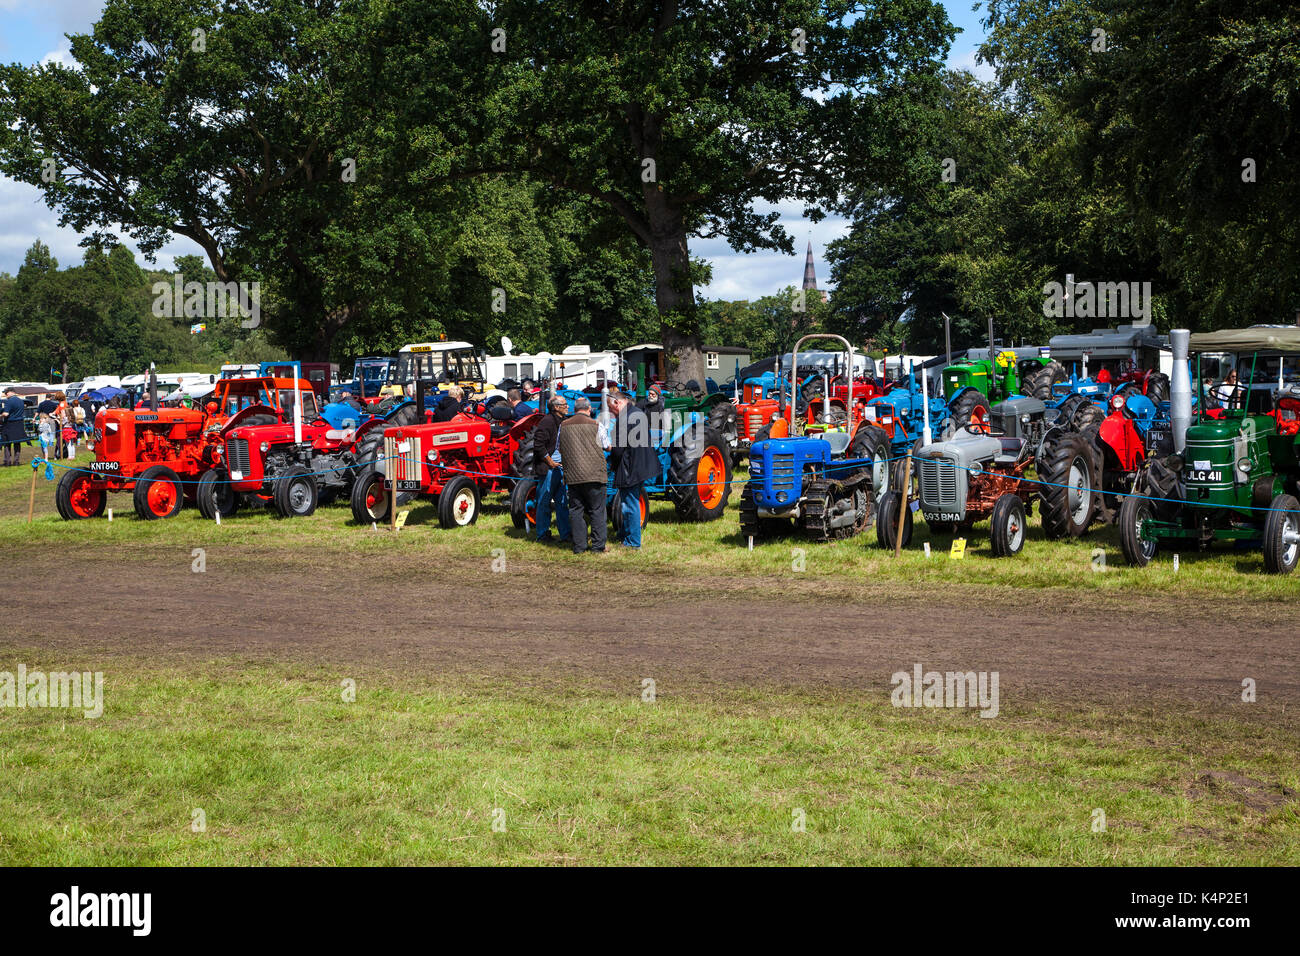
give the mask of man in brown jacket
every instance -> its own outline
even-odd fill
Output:
[[[590,400],[579,397],[575,402],[575,413],[559,427],[559,449],[568,491],[570,524],[574,554],[579,554],[587,550],[589,529],[591,551],[604,554],[606,547],[606,502],[607,468],[600,438],[600,425],[591,415]]]

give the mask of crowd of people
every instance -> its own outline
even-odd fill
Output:
[[[604,422],[593,416],[590,398],[575,398],[573,414],[569,415],[568,402],[562,395],[550,398],[546,413],[533,432],[536,509],[535,537],[540,543],[557,540],[550,530],[553,514],[559,543],[571,545],[573,553],[607,553],[608,539],[606,502],[607,472],[605,452],[609,453],[619,505],[619,547],[637,551],[642,545],[641,503],[646,483],[660,473],[658,455],[647,441],[636,438],[651,433],[648,414],[662,409],[656,392],[639,405],[613,385],[605,397],[610,416]]]
[[[80,441],[89,440],[98,405],[87,398],[79,401],[69,399],[64,391],[53,392],[35,407],[35,435],[28,435],[25,403],[13,387],[5,390],[0,409],[0,441],[4,449],[4,466],[16,466],[21,464],[23,444],[39,443],[41,457],[50,460],[76,458]]]

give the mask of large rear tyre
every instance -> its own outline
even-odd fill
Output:
[[[529,431],[520,441],[512,460],[512,474],[521,478],[532,479],[534,475],[535,453],[533,432]]]
[[[1068,374],[1065,368],[1057,360],[1053,360],[1026,377],[1024,393],[1045,402],[1052,401],[1052,385],[1068,381]]]
[[[481,502],[478,488],[474,480],[459,474],[446,483],[438,497],[438,508],[439,522],[443,528],[465,527],[476,523],[479,515]]]
[[[196,495],[196,505],[201,515],[207,520],[214,520],[219,513],[222,518],[228,518],[237,511],[239,504],[239,496],[231,487],[228,473],[223,469],[207,469],[199,479]]]
[[[907,505],[903,494],[898,491],[890,491],[881,499],[876,521],[878,546],[892,551],[897,545],[900,515],[902,522],[902,538],[901,545],[904,549],[910,545],[913,529],[913,518],[911,509]]]
[[[731,467],[730,451],[724,439],[716,430],[706,425],[703,429],[688,428],[681,443],[671,449],[668,473],[669,493],[673,500],[679,517],[684,520],[699,522],[717,520],[722,514],[730,495]]]
[[[1273,499],[1265,524],[1263,551],[1265,570],[1272,574],[1289,574],[1294,570],[1300,555],[1300,501],[1288,494],[1281,494]]]
[[[1005,494],[996,500],[991,519],[991,544],[994,557],[1008,557],[1019,553],[1024,545],[1026,526],[1024,505],[1017,494]]]
[[[536,482],[530,478],[520,478],[515,484],[511,491],[509,505],[512,522],[516,529],[531,528],[535,523],[535,517],[532,511],[536,489]]]
[[[975,389],[968,389],[961,393],[951,408],[951,417],[956,428],[966,428],[971,431],[987,432],[989,428],[990,408],[989,399]]]
[[[1151,505],[1140,497],[1129,497],[1124,499],[1119,512],[1119,525],[1122,551],[1129,564],[1136,567],[1145,567],[1157,553],[1159,542],[1142,538],[1141,534],[1143,523],[1153,517]]]
[[[1074,433],[1053,431],[1044,442],[1036,463],[1039,485],[1042,527],[1047,538],[1078,537],[1085,533],[1095,517],[1098,504],[1100,477],[1095,470],[1095,456],[1083,436]]]
[[[1106,414],[1100,406],[1091,401],[1084,401],[1078,408],[1072,417],[1070,424],[1072,430],[1081,432],[1093,425],[1099,425],[1105,420]]]
[[[1146,394],[1151,401],[1158,406],[1164,402],[1169,401],[1170,393],[1170,377],[1161,372],[1152,372],[1148,379]]]
[[[106,508],[107,493],[102,483],[97,486],[90,475],[77,470],[65,470],[56,487],[56,507],[63,520],[77,520],[102,516]]]
[[[273,482],[273,501],[276,512],[281,518],[308,517],[316,510],[319,498],[319,491],[315,477],[302,466],[292,466]]]
[[[133,503],[137,516],[145,520],[156,520],[174,517],[181,511],[184,501],[184,491],[180,480],[176,473],[168,467],[160,465],[148,467],[136,480],[133,495]]]
[[[734,449],[738,440],[737,407],[729,401],[720,401],[710,409],[708,417],[708,425],[719,434],[730,449]]]
[[[354,482],[350,497],[350,505],[354,519],[361,524],[384,522],[389,520],[390,500],[389,492],[384,488],[384,475],[371,466],[362,470]]]
[[[849,446],[848,455],[849,459],[866,459],[871,461],[871,492],[873,499],[891,488],[891,446],[887,433],[879,426],[865,422],[858,427]]]

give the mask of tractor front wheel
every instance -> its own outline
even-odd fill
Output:
[[[61,477],[56,489],[56,507],[63,520],[75,520],[99,517],[105,512],[107,493],[102,483],[97,486],[90,475],[77,470],[66,470]]]
[[[174,517],[181,511],[184,501],[184,491],[178,475],[170,468],[160,465],[148,467],[136,480],[133,495],[133,503],[137,516],[145,520],[154,520]]]
[[[903,493],[898,491],[890,491],[881,499],[876,520],[878,545],[883,548],[893,550],[898,542],[899,523],[901,514],[902,528],[901,546],[905,548],[909,546],[913,530],[913,519],[912,512]]]
[[[438,498],[438,511],[440,524],[444,528],[464,527],[476,523],[480,509],[480,497],[477,485],[472,479],[459,474],[445,484]]]
[[[389,519],[390,496],[384,485],[384,474],[371,467],[363,469],[354,481],[350,497],[350,504],[354,520],[361,524],[385,522]]]
[[[622,507],[625,490],[620,489],[610,500],[607,509],[608,520],[615,536],[621,538],[623,533],[622,520]],[[646,527],[648,520],[648,500],[643,491],[640,496],[640,520],[642,531]]]
[[[1006,557],[1018,554],[1024,546],[1026,523],[1024,505],[1018,495],[1006,494],[997,499],[991,518],[991,543],[994,557]]]
[[[532,509],[536,486],[535,480],[530,478],[520,478],[515,484],[511,491],[509,505],[512,522],[516,529],[522,529],[535,524],[535,515]]]
[[[1266,572],[1274,574],[1289,574],[1295,569],[1300,553],[1300,501],[1287,493],[1273,498],[1265,524],[1263,555]]]
[[[232,490],[228,473],[223,469],[208,469],[199,479],[196,495],[196,504],[201,515],[208,520],[214,520],[218,514],[223,518],[229,517],[237,511],[239,503],[239,495]]]
[[[318,504],[319,492],[315,477],[302,466],[293,466],[287,470],[285,474],[275,480],[273,488],[273,501],[276,512],[283,518],[298,517],[307,517],[313,514]]]
[[[1157,553],[1158,542],[1141,537],[1143,523],[1153,517],[1151,505],[1140,497],[1126,497],[1122,503],[1119,513],[1119,523],[1122,551],[1129,564],[1136,567],[1145,567]]]

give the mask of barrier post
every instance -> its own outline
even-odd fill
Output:
[[[28,524],[32,523],[34,510],[34,499],[35,495],[37,466],[33,462],[31,484],[29,498]]]
[[[905,462],[905,476],[904,485],[901,495],[899,512],[897,518],[898,524],[896,536],[894,557],[897,558],[901,556],[901,545],[903,534],[905,511],[910,505],[911,475],[911,467],[912,453],[909,447]]]

